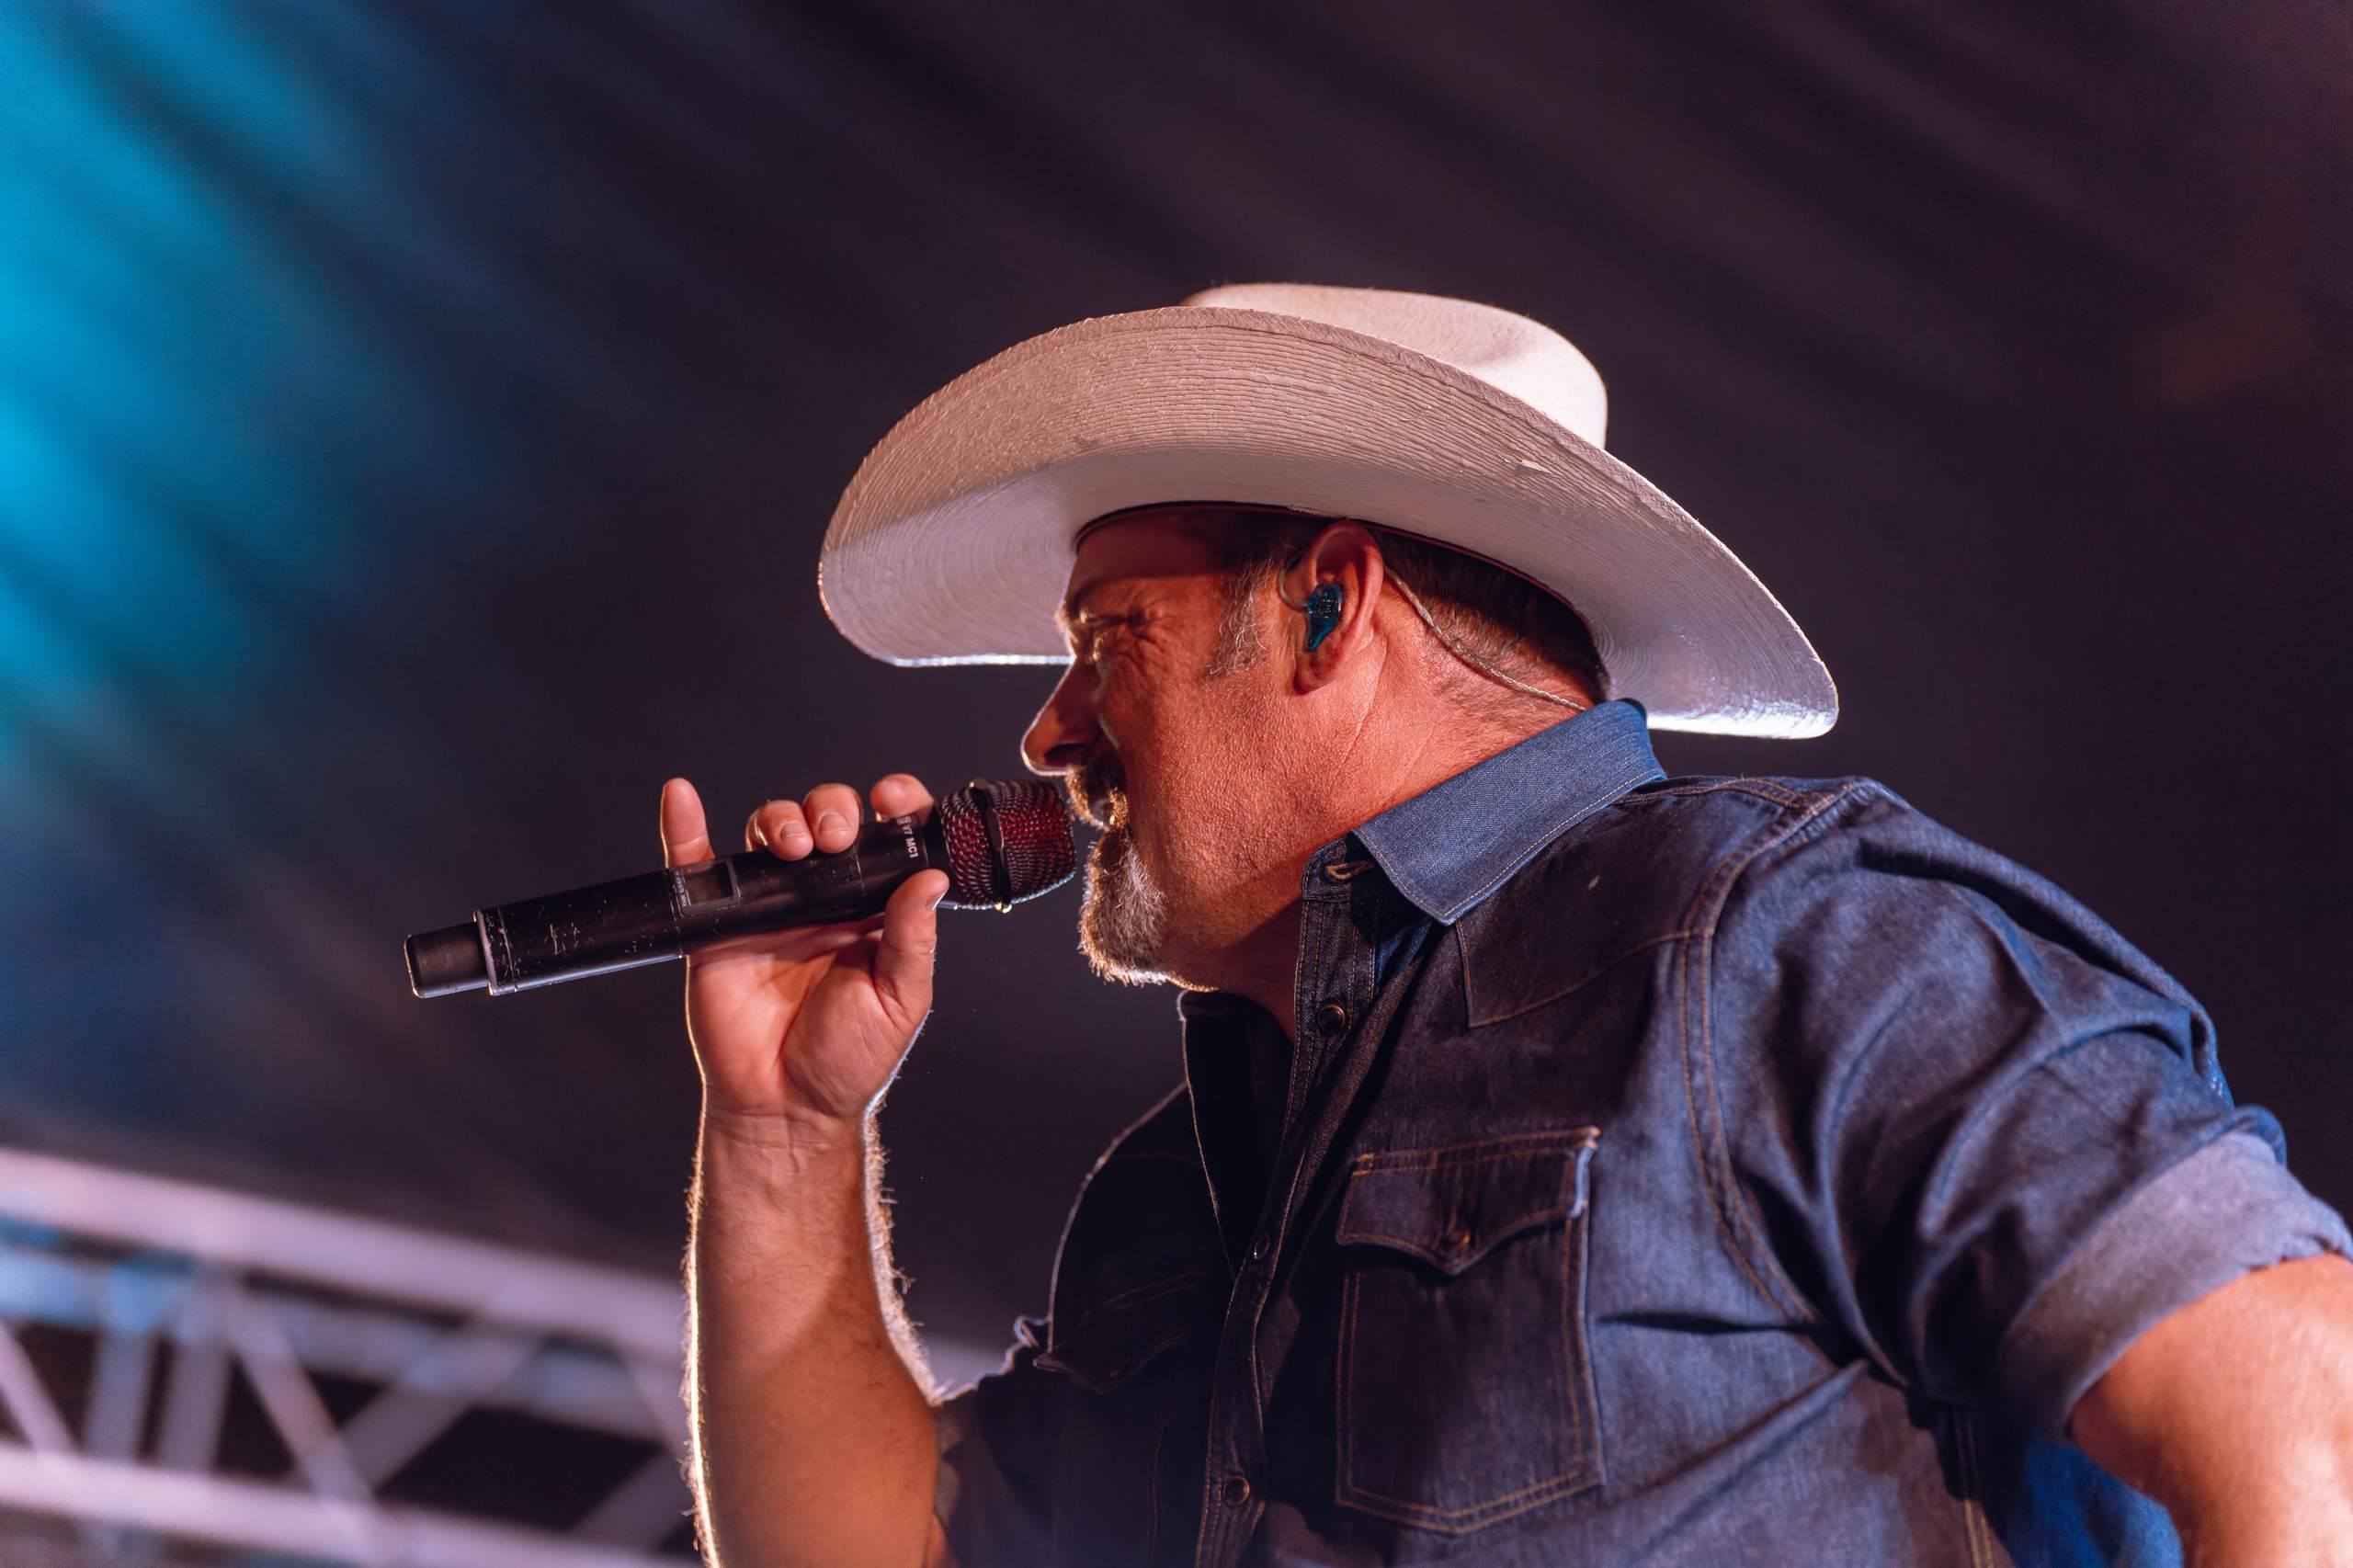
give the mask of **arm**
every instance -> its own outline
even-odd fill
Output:
[[[688,960],[688,1019],[705,1087],[688,1267],[691,1308],[688,1377],[693,1483],[706,1551],[723,1568],[776,1568],[797,1563],[915,1565],[946,1558],[931,1506],[938,1457],[927,1378],[892,1281],[870,1113],[928,1012],[941,873],[927,870],[897,889],[879,923],[779,932]],[[747,826],[746,840],[790,859],[845,846],[856,830],[860,803],[846,786],[826,785],[800,805],[770,801]],[[693,863],[711,854],[699,799],[682,779],[664,790],[661,824],[669,864]],[[923,809],[931,799],[914,779],[896,774],[875,786],[874,809],[887,815]]]
[[[2140,1335],[2075,1407],[2069,1433],[2089,1456],[2125,1482],[2162,1501],[2176,1519],[2192,1563],[2321,1564],[2353,1562],[2353,1263],[2322,1255],[2283,1263],[2245,1275],[2172,1312]]]

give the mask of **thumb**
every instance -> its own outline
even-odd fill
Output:
[[[659,828],[664,848],[665,868],[698,863],[711,857],[703,807],[692,784],[681,777],[666,781],[660,796]]]
[[[885,906],[873,970],[876,991],[910,1033],[930,1008],[937,945],[937,906],[950,884],[945,872],[926,869],[895,889]]]

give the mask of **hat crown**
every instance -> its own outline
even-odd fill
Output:
[[[1483,304],[1404,292],[1293,284],[1215,288],[1176,305],[1089,318],[1017,343],[923,401],[868,455],[837,506],[820,562],[820,594],[839,628],[866,652],[903,664],[1067,661],[1053,614],[1088,523],[1141,506],[1228,501],[1384,524],[1509,568],[1564,599],[1584,618],[1605,665],[1605,695],[1640,700],[1654,727],[1791,737],[1821,733],[1836,716],[1836,687],[1801,629],[1730,551],[1641,475],[1602,449],[1607,404],[1600,377],[1570,343],[1538,322]]]
[[[1467,301],[1393,290],[1317,285],[1250,283],[1215,287],[1185,299],[1182,306],[1247,310],[1301,318],[1376,337],[1452,366],[1528,403],[1597,448],[1606,446],[1607,398],[1603,381],[1590,362],[1568,339],[1539,322],[1505,310]]]

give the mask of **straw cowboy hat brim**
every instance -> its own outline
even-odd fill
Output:
[[[1525,575],[1570,603],[1588,624],[1607,671],[1607,695],[1639,700],[1658,728],[1790,738],[1822,733],[1836,718],[1830,676],[1792,618],[1730,551],[1658,489],[1601,449],[1605,404],[1599,378],[1570,344],[1540,324],[1494,308],[1427,296],[1290,285],[1245,285],[1209,291],[1180,306],[1089,319],[1020,343],[953,381],[909,413],[868,456],[840,501],[822,548],[820,596],[839,630],[864,652],[900,665],[1066,662],[1055,617],[1082,528],[1108,514],[1155,503],[1232,501],[1358,519],[1479,554]]]

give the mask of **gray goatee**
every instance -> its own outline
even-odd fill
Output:
[[[1169,977],[1156,967],[1167,924],[1165,893],[1149,881],[1140,867],[1122,812],[1115,814],[1115,824],[1097,839],[1089,854],[1080,920],[1080,946],[1096,972],[1105,980],[1134,984],[1165,983]]]

